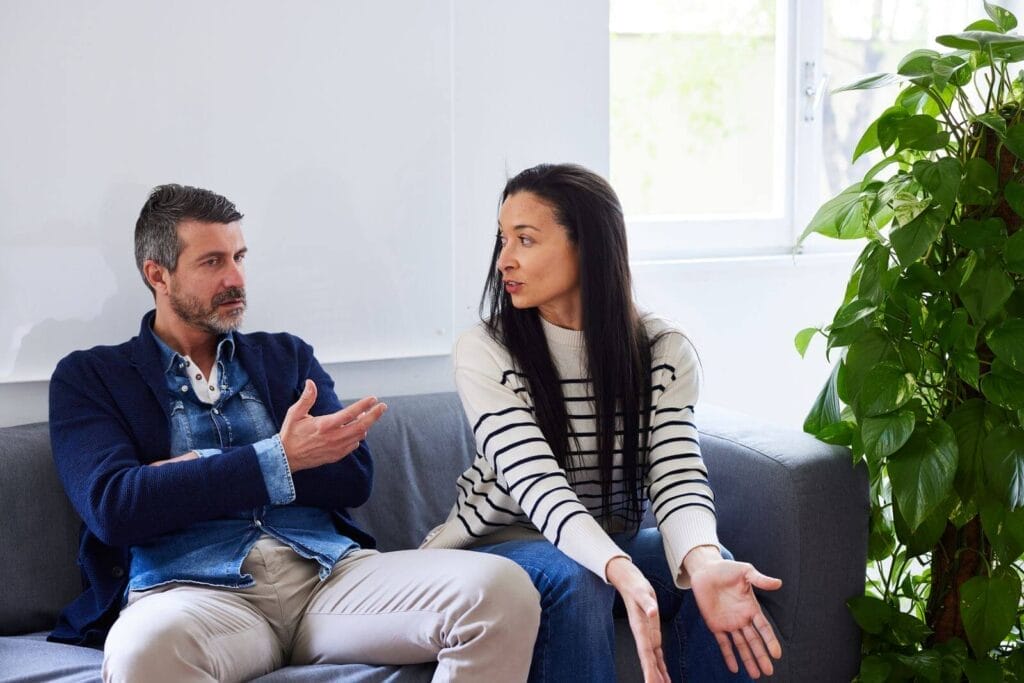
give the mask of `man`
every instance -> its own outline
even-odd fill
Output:
[[[86,591],[65,609],[51,639],[103,647],[105,681],[226,681],[251,679],[287,664],[362,662],[392,664],[438,661],[435,680],[526,680],[539,617],[538,597],[525,573],[512,563],[482,554],[423,550],[382,554],[372,550],[374,540],[355,526],[346,511],[368,500],[372,475],[371,458],[363,439],[387,406],[367,397],[343,409],[310,346],[290,334],[238,333],[246,306],[242,216],[228,199],[197,187],[166,185],[155,188],[139,214],[135,235],[136,263],[155,300],[155,310],[144,316],[138,336],[121,345],[74,352],[59,363],[50,384],[50,420],[54,459],[67,493],[84,522],[79,554]]]

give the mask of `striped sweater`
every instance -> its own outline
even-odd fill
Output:
[[[610,520],[600,525],[601,489],[597,464],[595,411],[585,370],[586,362],[582,333],[541,321],[560,381],[569,418],[577,438],[568,442],[574,453],[568,472],[559,467],[534,418],[533,402],[523,377],[515,371],[508,352],[490,337],[483,323],[461,335],[454,348],[455,382],[476,439],[477,454],[470,468],[457,481],[457,501],[446,522],[431,531],[423,547],[457,548],[542,534],[561,551],[604,579],[608,560],[625,555],[607,534],[636,526],[629,512],[621,464],[621,443],[616,445]],[[676,584],[685,589],[689,583],[681,559],[697,545],[718,545],[713,498],[700,452],[693,414],[699,386],[697,355],[688,339],[667,320],[651,317],[644,319],[650,338],[658,338],[652,348],[652,416],[646,472],[645,488],[661,532],[669,566],[678,568]]]

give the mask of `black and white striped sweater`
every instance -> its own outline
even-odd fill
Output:
[[[586,374],[582,333],[541,321],[562,385],[567,411],[579,444],[570,473],[559,467],[534,418],[532,398],[521,375],[515,371],[508,352],[490,337],[482,324],[462,334],[454,348],[455,382],[476,439],[477,455],[472,465],[457,481],[458,499],[447,521],[429,533],[423,547],[457,548],[541,534],[569,556],[604,579],[608,560],[624,554],[607,534],[631,527],[621,465],[621,444],[616,449],[610,528],[602,528],[595,516],[600,517],[601,493],[597,464],[595,411]],[[688,587],[681,559],[698,545],[718,545],[713,498],[701,456],[693,414],[699,388],[699,370],[695,351],[687,338],[670,321],[650,316],[645,321],[650,338],[660,337],[652,349],[652,403],[646,489],[663,538],[668,566],[679,568],[676,584]]]

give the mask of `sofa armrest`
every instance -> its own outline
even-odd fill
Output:
[[[850,681],[859,669],[860,633],[845,604],[847,599],[863,593],[868,537],[869,503],[867,471],[863,465],[853,466],[848,449],[826,445],[809,435],[705,405],[698,412],[702,446],[716,500],[720,540],[739,560],[752,562],[763,573],[783,579],[783,588],[760,596],[780,634],[785,652],[774,680]]]

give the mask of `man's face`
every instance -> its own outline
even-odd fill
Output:
[[[235,330],[241,326],[246,306],[244,259],[247,251],[239,222],[224,224],[187,220],[179,224],[177,231],[182,247],[175,271],[167,276],[169,303],[175,314],[185,324],[212,334],[220,334]]]

